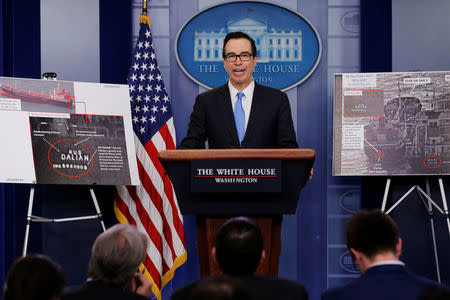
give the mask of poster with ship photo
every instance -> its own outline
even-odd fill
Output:
[[[443,175],[450,174],[450,71],[433,72],[369,73],[351,73],[335,74],[333,142],[333,175],[342,176],[348,175],[371,176],[414,175]]]
[[[74,83],[65,81],[43,80],[15,78],[0,77],[0,108],[8,105],[11,109],[24,111],[37,112],[52,112],[75,113]]]
[[[30,113],[30,127],[34,162],[37,184],[70,184],[103,185],[131,184],[130,173],[128,162],[123,117],[117,116],[70,114],[56,114]]]

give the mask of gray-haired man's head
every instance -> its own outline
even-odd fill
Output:
[[[121,287],[125,287],[132,278],[145,257],[148,246],[147,238],[145,234],[138,231],[135,226],[121,224],[117,224],[107,230],[98,236],[93,246],[92,251],[91,258],[89,263],[88,276],[93,279],[100,280],[106,283]]]

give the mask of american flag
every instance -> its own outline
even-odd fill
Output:
[[[141,17],[139,36],[134,50],[128,79],[133,127],[140,183],[138,186],[117,186],[114,206],[117,218],[122,223],[134,224],[141,231],[147,234],[150,246],[141,268],[149,279],[153,281],[153,292],[157,298],[161,300],[161,290],[173,277],[175,269],[184,263],[187,259],[182,216],[180,212],[174,190],[158,159],[158,152],[167,149],[175,149],[175,131],[169,97],[166,91],[157,62],[150,29],[150,19],[144,13]]]

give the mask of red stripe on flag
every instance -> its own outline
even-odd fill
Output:
[[[171,149],[175,149],[174,139],[173,138],[168,127],[167,123],[166,123],[160,128],[159,132],[166,144],[166,149],[170,150]]]
[[[170,180],[167,175],[165,175],[163,181],[164,179],[164,187],[168,200],[170,203],[172,210],[172,222],[174,227],[177,232],[178,236],[184,236],[184,229],[182,221],[179,217],[178,210],[174,200],[173,193],[173,189]],[[186,248],[185,240],[183,238],[182,243],[184,248]]]
[[[149,257],[147,253],[146,256],[143,262],[143,264],[151,276],[154,281],[157,285],[160,290],[161,286],[161,275]],[[116,204],[117,206],[121,212],[126,218],[129,223],[130,224],[134,226],[138,226],[135,220],[129,211],[128,207],[124,201],[117,192],[118,191],[115,191],[116,195]],[[130,193],[130,187],[127,187],[128,192]],[[135,203],[137,203],[136,202],[130,194],[130,196]],[[131,187],[131,189],[135,189],[135,187]]]
[[[161,275],[154,265],[147,253],[142,263],[146,268],[153,280],[158,287],[158,289],[161,289]]]
[[[154,164],[158,172],[163,179],[164,185],[164,190],[168,200],[171,206],[172,212],[172,220],[173,224],[178,236],[184,237],[184,229],[182,221],[179,216],[177,207],[174,200],[173,190],[172,185],[161,164],[157,156],[157,150],[151,140],[145,146],[146,151],[150,154],[156,153],[156,155],[149,155]],[[171,137],[168,129],[167,124],[164,124],[160,131],[163,136],[167,134]],[[181,238],[184,247],[186,249],[185,240]],[[166,144],[169,140],[173,142],[171,138],[166,140]]]
[[[163,234],[166,240],[166,241],[170,248],[172,256],[172,260],[174,260],[176,256],[174,252],[172,240],[172,233],[166,218],[165,218],[163,210],[162,199],[159,194],[141,163],[140,160],[137,160],[138,164],[139,176],[141,179],[141,183],[144,188],[150,196],[150,201],[152,201],[155,207],[158,211],[161,217],[163,224]],[[162,247],[157,249],[162,252]],[[166,264],[165,260],[163,259],[164,264]]]
[[[172,219],[173,224],[178,236],[184,236],[184,231],[183,224],[179,216],[177,208],[174,201],[173,191],[171,183],[162,166],[157,156],[158,152],[152,141],[151,140],[144,146],[151,159],[154,165],[162,179],[164,184],[164,192],[171,206],[172,212]],[[161,128],[165,128],[168,133],[167,123]],[[182,240],[184,248],[186,248],[185,242],[183,238]]]
[[[142,201],[144,199],[140,199],[136,192],[136,188],[133,186],[126,186],[131,198],[134,200],[136,206],[136,210],[140,221],[155,246],[160,253],[162,250],[162,246],[161,237],[157,229],[154,225],[147,213],[147,212],[143,206]]]
[[[129,211],[128,207],[117,191],[116,189],[115,192],[115,196],[116,204],[120,211],[122,213],[129,223],[130,224],[136,225],[136,224],[133,217],[131,215]]]

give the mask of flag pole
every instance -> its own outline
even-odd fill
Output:
[[[143,0],[142,9],[142,14],[147,14],[147,0]]]
[[[142,12],[140,18],[140,23],[146,23],[150,26],[149,27],[151,26],[147,11],[147,0],[143,0],[142,5]]]

